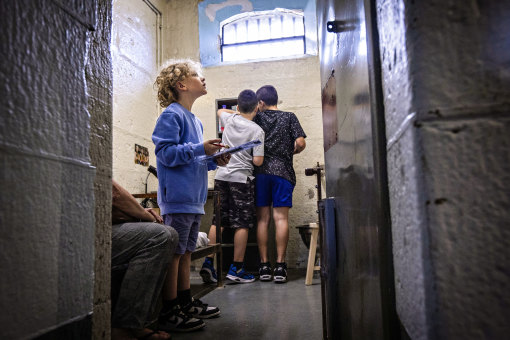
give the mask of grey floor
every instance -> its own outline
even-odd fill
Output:
[[[206,340],[216,339],[235,340],[245,339],[272,340],[295,340],[299,339],[316,340],[322,339],[322,317],[320,280],[316,275],[311,286],[304,286],[305,272],[301,270],[289,270],[289,281],[285,284],[276,284],[272,282],[262,282],[258,281],[248,284],[235,284],[226,279],[224,288],[216,289],[201,298],[203,302],[220,308],[221,316],[217,318],[206,320],[206,326],[201,330],[188,333],[172,333],[172,339],[179,340],[197,339]],[[197,273],[192,273],[192,291],[201,288],[201,280]]]

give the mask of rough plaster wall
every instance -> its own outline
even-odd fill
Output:
[[[437,298],[436,323],[437,339],[502,339],[507,337],[510,330],[508,315],[510,308],[510,294],[508,290],[510,283],[510,273],[508,268],[510,231],[507,224],[510,219],[510,138],[508,134],[510,126],[510,116],[497,118],[457,119],[451,121],[435,121],[423,125],[424,164],[427,187],[425,192],[430,238],[431,261],[434,271]],[[437,155],[453,155],[437,159]]]
[[[497,1],[450,1],[409,2],[378,1],[378,11],[388,143],[388,170],[390,189],[397,301],[397,310],[404,326],[413,339],[505,338],[510,329],[505,319],[510,306],[508,290],[510,275],[506,264],[509,257],[508,230],[510,195],[508,176],[510,169],[508,123],[510,81],[508,40],[510,5]]]
[[[423,211],[424,204],[422,185],[420,179],[423,175],[422,169],[418,166],[419,160],[417,153],[419,146],[416,141],[416,131],[412,124],[415,114],[412,108],[412,84],[409,73],[410,68],[406,37],[405,9],[402,1],[379,1],[377,7],[385,109],[386,117],[386,134],[388,142],[388,174],[391,214],[394,264],[396,305],[398,316],[412,339],[428,339],[431,328],[428,320],[427,305],[434,301],[430,293],[432,278],[424,260],[429,257],[427,253],[427,234],[424,227],[425,219]]]
[[[136,143],[149,149],[149,164],[156,166],[156,160],[151,136],[160,110],[157,100],[156,92],[153,86],[160,62],[158,54],[161,47],[157,42],[157,16],[144,1],[124,1],[116,0],[113,4],[112,50],[113,75],[113,177],[131,193],[144,193],[147,178],[149,192],[157,190],[157,179],[152,175],[148,177],[147,167],[134,162],[135,153],[134,149]],[[165,5],[163,1],[151,1],[160,11],[164,11]]]
[[[289,215],[290,236],[287,260],[289,267],[305,267],[308,255],[306,247],[302,242],[295,226],[317,221],[316,208],[316,178],[304,176],[304,168],[324,163],[323,148],[322,118],[320,88],[319,61],[317,57],[305,57],[305,58],[281,60],[277,61],[248,63],[224,66],[210,67],[204,69],[208,94],[198,99],[193,106],[193,111],[201,120],[204,126],[204,139],[216,138],[215,100],[223,98],[236,98],[240,91],[247,88],[257,90],[261,85],[272,84],[277,88],[280,100],[279,109],[295,112],[307,135],[307,147],[301,154],[294,156],[294,166],[297,178],[297,183],[293,197],[293,206]],[[199,52],[197,0],[184,4],[171,1],[164,16],[164,25],[169,28],[168,36],[164,35],[164,58],[192,58],[197,60]],[[209,186],[213,187],[214,172],[209,172]],[[207,231],[210,220],[204,219],[202,229]],[[176,18],[172,22],[169,18]]]
[[[96,168],[96,175],[94,183],[95,209],[95,248],[94,287],[93,326],[93,339],[110,339],[111,301],[110,293],[111,259],[111,192],[112,164],[112,72],[110,47],[112,16],[111,18],[112,0],[100,0],[98,4],[96,29],[91,38],[90,50],[86,72],[89,111],[91,116],[90,147],[89,151],[91,162]]]
[[[0,100],[2,111],[0,118],[0,155],[2,166],[0,172],[0,220],[1,224],[0,255],[3,261],[0,271],[0,310],[0,338],[30,338],[64,324],[89,317],[92,312],[93,295],[94,195],[94,171],[89,158],[89,114],[87,107],[85,75],[84,71],[88,52],[89,30],[95,23],[95,1],[71,1],[64,3],[47,0],[43,1],[4,1],[0,2],[2,40],[0,77],[2,78]]]

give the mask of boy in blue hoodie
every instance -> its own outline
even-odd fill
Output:
[[[191,254],[194,250],[207,196],[207,172],[228,163],[230,156],[225,155],[212,161],[205,161],[201,159],[218,151],[221,147],[217,145],[222,140],[214,139],[203,142],[203,127],[201,122],[191,111],[194,101],[201,96],[207,94],[205,79],[201,74],[201,65],[190,60],[171,60],[162,70],[156,80],[160,105],[165,108],[157,122],[152,137],[157,158],[158,182],[158,202],[165,224],[172,226],[179,233],[179,243],[169,267],[165,284],[163,288],[163,307],[159,319],[159,328],[168,331],[190,331],[205,327],[203,319],[219,316],[220,312],[217,307],[210,307],[199,300],[192,299],[190,291],[190,274]]]

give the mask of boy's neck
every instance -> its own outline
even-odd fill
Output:
[[[178,103],[189,111],[191,112],[191,109],[194,102],[196,98],[194,99],[193,99],[186,97],[181,97],[178,101]]]
[[[254,120],[252,119],[256,116],[255,115],[254,113],[245,113],[239,112],[240,115],[244,118],[248,120]]]
[[[262,107],[261,108],[262,113],[264,111],[271,110],[278,111],[278,109],[277,105],[265,105]]]

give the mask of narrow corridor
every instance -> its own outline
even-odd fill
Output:
[[[226,280],[225,288],[216,289],[200,299],[211,305],[218,306],[221,310],[221,317],[214,319],[206,320],[206,327],[200,331],[188,333],[172,333],[172,339],[179,340],[190,340],[194,339],[207,340],[225,339],[230,340],[248,340],[252,339],[265,340],[282,340],[301,339],[314,340],[322,339],[321,287],[319,278],[314,278],[312,286],[304,286],[305,272],[301,270],[289,270],[289,281],[285,284],[276,284],[272,282],[266,282],[256,281],[250,284],[236,284]],[[198,273],[192,273],[192,290],[198,288],[202,284]]]

